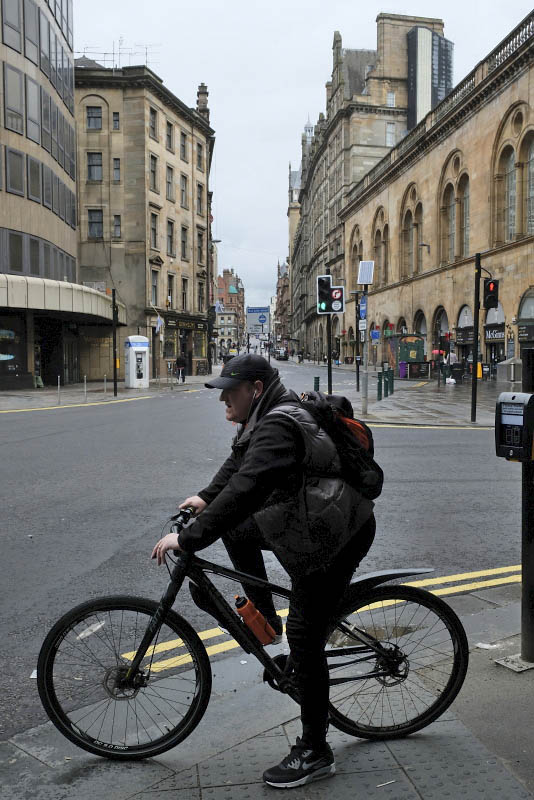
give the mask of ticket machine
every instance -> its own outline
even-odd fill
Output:
[[[149,388],[149,338],[139,335],[133,335],[126,338],[125,343],[125,388]]]

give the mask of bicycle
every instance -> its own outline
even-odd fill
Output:
[[[254,655],[264,668],[264,682],[299,701],[290,658],[282,652],[272,658],[206,575],[208,573],[269,588],[277,596],[289,599],[291,590],[176,550],[169,583],[159,603],[139,597],[111,596],[82,603],[60,618],[45,638],[38,657],[37,680],[41,701],[53,724],[70,740],[88,752],[112,759],[140,759],[156,756],[176,746],[194,731],[208,706],[212,683],[210,661],[198,633],[171,608],[186,578],[195,603],[212,615],[248,654]],[[384,582],[434,571],[420,568],[369,573],[353,580],[332,623],[326,649],[330,678],[330,723],[350,735],[370,739],[398,738],[416,732],[437,719],[452,703],[463,684],[468,664],[468,645],[465,632],[455,612],[441,599],[417,587]],[[186,510],[174,516],[172,530],[179,532],[193,514]]]

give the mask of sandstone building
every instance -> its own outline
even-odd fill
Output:
[[[88,372],[89,352],[84,339],[88,324],[109,333],[111,316],[111,299],[77,284],[76,145],[74,111],[73,24],[72,1],[3,0],[0,9],[0,388],[30,387],[35,384],[77,381]]]
[[[435,349],[452,350],[468,366],[477,343],[484,361],[490,364],[521,353],[523,346],[534,346],[534,13],[522,22],[430,113],[348,193],[340,218],[344,225],[345,277],[347,288],[355,290],[359,260],[375,260],[375,281],[370,291],[368,316],[370,329],[379,330],[380,337],[370,351],[375,361],[396,362],[398,337],[404,332],[422,334],[427,358]],[[500,281],[499,309],[480,313],[480,331],[473,330],[474,254],[483,253],[481,265]],[[343,357],[354,353],[354,310],[352,302],[343,317],[332,323],[347,333],[339,338]]]
[[[377,18],[377,51],[344,49],[339,32],[334,35],[332,78],[326,85],[326,115],[320,114],[316,127],[306,126],[302,139],[302,159],[299,173],[290,172],[289,225],[291,238],[297,216],[298,223],[290,245],[291,337],[293,346],[322,355],[325,350],[325,325],[316,316],[316,277],[329,271],[337,284],[343,280],[345,268],[344,233],[340,214],[348,193],[408,132],[408,117],[428,111],[441,95],[450,88],[451,69],[443,66],[452,60],[452,49],[444,46],[447,57],[436,62],[443,75],[435,88],[420,64],[431,70],[435,61],[419,58],[416,44],[411,48],[416,58],[415,68],[410,71],[408,35],[411,31],[427,31],[432,39],[443,43],[443,21],[436,19],[380,13]],[[333,348],[340,352],[343,333],[338,321],[334,326]],[[410,102],[417,104],[412,113]],[[300,187],[297,203],[296,185]]]
[[[223,336],[219,335],[219,345],[223,345],[227,349],[231,346],[235,346],[239,349],[244,345],[246,337],[245,312],[245,292],[242,280],[233,269],[223,269],[222,274],[218,276],[218,301],[227,315],[232,315],[232,330],[235,334],[235,337],[228,333]],[[231,339],[231,345],[228,345],[228,339]],[[224,325],[226,331],[229,325]]]
[[[211,235],[211,195],[208,187],[215,134],[209,123],[208,92],[204,84],[199,85],[196,108],[192,109],[175,96],[151,70],[141,65],[109,70],[88,59],[77,60],[75,72],[79,178],[79,273],[84,284],[105,292],[114,287],[126,308],[127,324],[121,336],[140,333],[150,339],[151,376],[164,375],[179,353],[186,357],[186,374],[195,374],[209,370],[210,353],[208,308],[212,303],[213,245]],[[99,363],[94,362],[94,378],[110,370],[107,348],[103,348]]]

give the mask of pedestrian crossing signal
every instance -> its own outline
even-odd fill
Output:
[[[331,276],[317,276],[317,309],[318,313],[331,313],[332,311],[330,306],[331,302]]]
[[[484,300],[483,305],[486,310],[498,308],[498,297],[499,281],[491,278],[486,278],[484,281]]]

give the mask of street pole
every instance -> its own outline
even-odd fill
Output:
[[[354,354],[356,374],[356,389],[358,393],[360,390],[360,379],[359,368],[360,364],[359,360],[360,352],[359,342],[360,338],[359,325],[360,308],[359,301],[359,292],[350,292],[354,295],[355,305],[355,347]]]
[[[477,391],[478,371],[478,344],[480,301],[481,257],[481,253],[475,253],[475,278],[474,301],[474,316],[473,335],[474,341],[473,364],[472,385],[471,408],[471,422],[476,422]]]
[[[522,581],[521,604],[521,658],[528,662],[534,662],[534,461],[522,462]],[[534,349],[527,348],[522,351],[522,391],[528,393],[534,392]]]
[[[250,353],[250,333],[247,333],[247,353]]]
[[[437,350],[437,356],[436,360],[437,364],[437,385],[438,391],[440,388],[440,380],[441,376],[440,367],[441,366],[440,361],[441,357],[440,342],[441,337],[440,336],[440,322],[438,321],[436,328]]]
[[[115,287],[112,290],[112,326],[113,348],[113,372],[114,394],[115,398],[117,395],[117,317],[116,294]]]
[[[362,402],[361,406],[362,410],[362,416],[365,417],[368,412],[368,345],[367,330],[365,330],[365,334],[363,350],[363,362],[362,385]],[[367,283],[364,287],[363,295],[367,302],[368,286]]]
[[[332,330],[331,313],[327,313],[327,380],[328,394],[332,394],[332,339],[331,341]],[[326,274],[330,276],[330,269],[328,266],[326,269]]]

